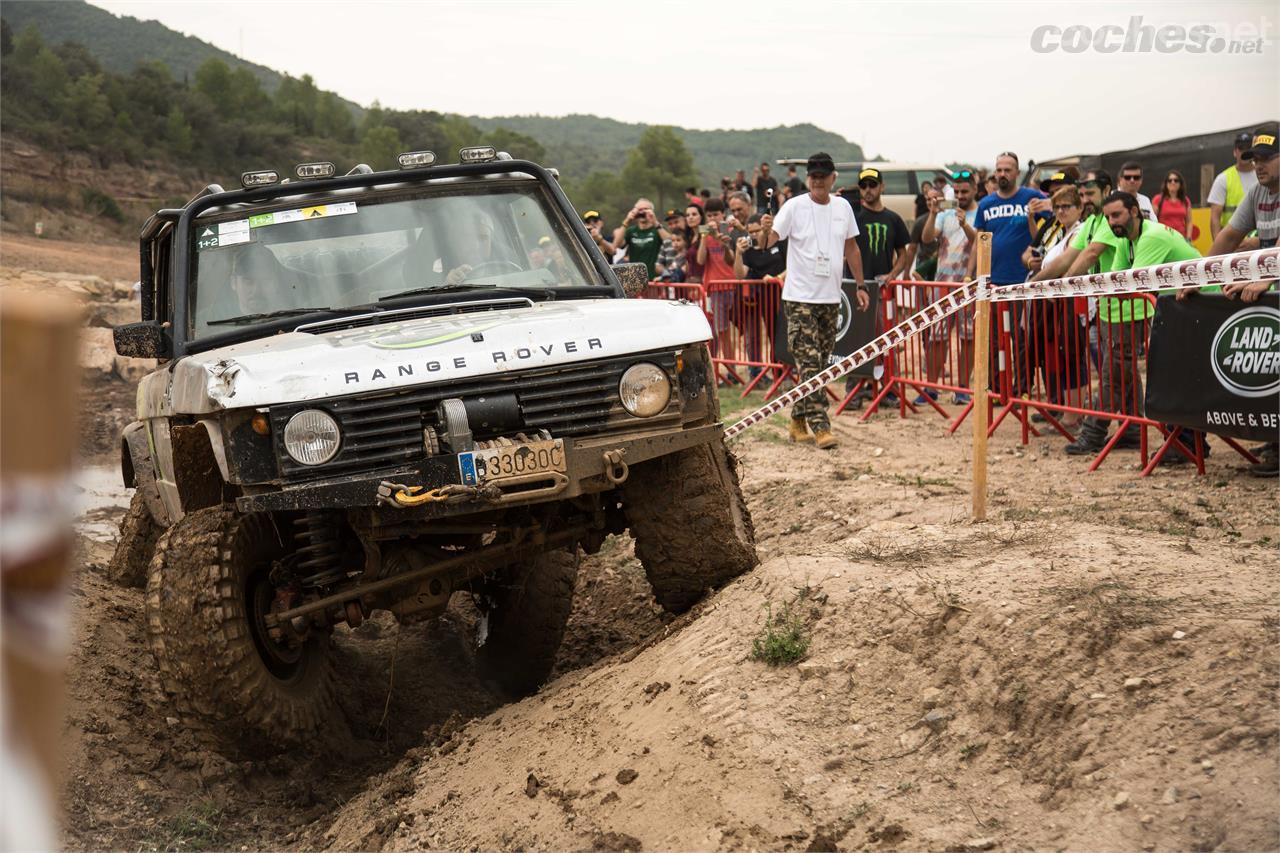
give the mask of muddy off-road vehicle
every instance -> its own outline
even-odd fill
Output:
[[[400,171],[376,172],[363,165],[340,177],[329,163],[299,165],[288,181],[271,171],[244,173],[241,191],[209,186],[184,207],[156,212],[140,233],[142,322],[115,329],[119,354],[161,359],[137,390],[137,419],[122,434],[123,480],[136,490],[112,567],[120,579],[146,583],[146,624],[162,687],[183,720],[224,741],[270,748],[311,738],[336,714],[331,632],[340,624],[355,627],[379,608],[405,621],[439,616],[455,592],[471,596],[479,613],[475,658],[488,677],[515,694],[533,691],[549,674],[570,611],[579,552],[595,553],[608,535],[630,531],[658,602],[670,611],[686,610],[704,593],[756,564],[751,523],[722,433],[708,350],[711,328],[697,305],[632,297],[646,281],[643,265],[608,266],[549,170],[487,148],[461,151],[459,165],[437,165],[430,151],[402,154]]]

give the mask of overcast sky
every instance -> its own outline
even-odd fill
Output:
[[[432,2],[294,2],[93,0],[108,11],[159,22],[294,77],[310,73],[318,85],[359,103],[482,115],[590,113],[632,122],[740,129],[809,122],[842,134],[869,152],[898,160],[989,163],[999,151],[1015,150],[1025,159],[1106,151],[1247,124],[1280,114],[1280,5],[1274,1],[1078,3],[998,2],[695,2],[580,0]],[[1226,38],[1263,39],[1260,54],[1065,51],[1037,52],[1031,48],[1037,27],[1088,27],[1085,37],[1110,24],[1127,30],[1134,15],[1145,25],[1210,26]],[[803,156],[809,152],[760,152],[761,157]],[[1057,48],[1059,37],[1050,32],[1046,45]]]

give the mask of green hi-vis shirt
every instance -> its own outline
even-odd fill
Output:
[[[1166,263],[1198,259],[1202,257],[1199,251],[1189,244],[1181,234],[1165,225],[1143,220],[1139,237],[1135,243],[1125,238],[1116,238],[1121,247],[1116,253],[1111,271],[1141,268]],[[1147,319],[1154,314],[1154,306],[1143,296],[1129,297],[1105,297],[1100,300],[1100,315],[1104,322],[1116,323]]]
[[[1082,252],[1092,241],[1103,244],[1104,248],[1091,272],[1108,271],[1112,269],[1117,250],[1121,243],[1121,238],[1117,238],[1111,230],[1105,217],[1100,214],[1093,214],[1087,218],[1073,239],[1069,247]]]
[[[647,267],[650,280],[655,280],[657,276],[656,266],[662,243],[658,228],[641,229],[634,225],[627,227],[624,233],[624,243],[626,247],[628,261],[638,263],[644,263]]]

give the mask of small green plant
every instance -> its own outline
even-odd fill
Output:
[[[967,761],[971,759],[984,749],[987,744],[984,742],[965,744],[960,750],[961,760]]]
[[[803,596],[803,592],[789,602],[784,603],[778,612],[774,614],[772,602],[765,604],[766,618],[760,633],[753,641],[751,659],[773,666],[782,666],[797,663],[806,657],[810,644],[808,627],[802,616],[795,612],[795,606]]]
[[[152,839],[153,847],[164,850],[198,850],[215,849],[226,846],[222,837],[222,808],[209,801],[202,801],[188,806],[165,821],[158,837]]]

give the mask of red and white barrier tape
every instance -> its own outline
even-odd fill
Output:
[[[1164,264],[1131,270],[987,288],[988,298],[994,301],[1018,301],[1030,299],[1076,296],[1121,295],[1176,289],[1198,288],[1231,283],[1280,279],[1280,246],[1250,252]],[[729,439],[876,358],[937,322],[951,316],[978,299],[986,280],[982,279],[953,290],[858,350],[746,416],[725,430],[724,438]]]
[[[1230,283],[1272,280],[1280,278],[1280,246],[1243,253],[1169,263],[1130,270],[1063,278],[992,288],[988,297],[993,301],[1021,301],[1026,299],[1137,294],[1170,290],[1206,287]]]

